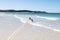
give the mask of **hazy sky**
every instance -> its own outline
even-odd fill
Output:
[[[27,10],[40,10],[38,11],[42,10],[41,11],[54,12],[60,12],[60,0],[0,0],[0,9],[14,9]]]

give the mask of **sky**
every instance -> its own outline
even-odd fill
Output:
[[[22,10],[28,10],[41,11],[54,12],[56,12],[60,13],[60,0],[0,0],[0,9],[7,10],[5,9],[9,9]]]

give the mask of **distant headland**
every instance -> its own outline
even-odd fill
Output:
[[[40,13],[47,13],[44,11],[37,11],[25,10],[0,10],[0,12],[29,12]]]

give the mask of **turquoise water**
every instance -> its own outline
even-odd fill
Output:
[[[16,14],[28,15],[36,15],[43,16],[47,16],[50,17],[48,16],[53,17],[60,17],[60,13],[35,13],[23,12],[17,12]]]

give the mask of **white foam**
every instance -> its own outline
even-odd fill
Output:
[[[35,23],[29,23],[32,25],[36,26],[41,27],[52,30],[53,31],[60,32],[60,30],[58,29],[52,28],[52,27],[41,24]]]
[[[58,29],[52,28],[52,27],[41,24],[37,23],[29,22],[29,24],[36,26],[41,27],[54,31],[60,32],[60,30]],[[17,17],[19,16],[13,15],[23,23],[27,23],[26,19],[24,22],[24,19],[21,17]]]
[[[52,17],[48,17],[36,16],[39,18],[43,18],[49,20],[54,20],[52,21],[56,20],[59,20],[59,18]]]
[[[26,18],[19,17],[15,15],[13,16],[18,19],[23,23],[26,23],[28,21],[24,19]]]

